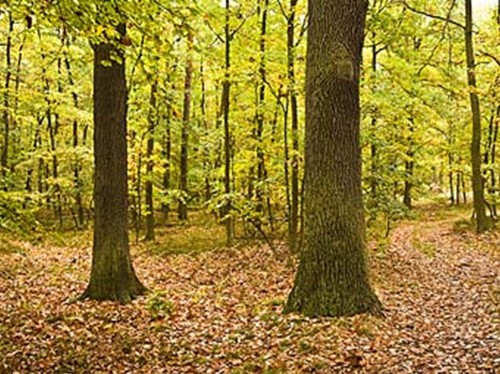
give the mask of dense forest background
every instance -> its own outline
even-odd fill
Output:
[[[293,249],[300,227],[303,166],[306,3],[265,1],[224,4],[205,2],[164,6],[153,1],[144,3],[127,2],[128,34],[123,42],[126,58],[128,98],[129,204],[134,229],[152,239],[153,211],[158,224],[177,216],[189,219],[186,209],[216,213],[221,220],[236,220],[238,236],[274,236],[288,232]],[[362,140],[365,200],[371,221],[389,221],[409,213],[415,200],[436,196],[459,205],[470,199],[472,170],[469,148],[472,134],[463,24],[464,7],[455,1],[423,1],[410,4],[390,1],[376,1],[371,4],[366,33],[362,82]],[[87,228],[92,218],[93,135],[92,116],[92,51],[88,38],[106,32],[106,25],[86,24],[84,4],[79,11],[67,5],[51,6],[49,2],[26,3],[16,2],[2,11],[2,136],[1,225],[7,229],[25,229],[40,222],[64,229]],[[488,207],[495,216],[498,197],[498,161],[497,152],[499,105],[498,19],[492,10],[474,28],[477,85],[482,129],[481,157]],[[226,213],[221,208],[230,202],[232,208]]]

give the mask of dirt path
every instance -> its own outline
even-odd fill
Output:
[[[61,372],[84,373],[313,373],[372,373],[376,374],[433,373],[500,373],[500,316],[499,311],[500,269],[499,256],[483,250],[488,247],[498,254],[500,236],[493,234],[477,238],[473,234],[453,232],[451,224],[430,218],[428,222],[409,222],[400,225],[392,235],[392,243],[383,254],[373,254],[373,275],[379,293],[387,309],[385,320],[362,316],[346,319],[311,320],[296,316],[282,316],[281,310],[293,281],[294,269],[274,257],[272,251],[264,247],[205,253],[195,256],[184,255],[159,257],[143,253],[135,258],[136,268],[144,282],[153,289],[150,295],[124,307],[109,303],[74,303],[68,302],[85,288],[90,262],[90,249],[25,246],[25,254],[0,254],[0,373],[44,373]]]
[[[375,372],[386,373],[500,373],[500,306],[498,302],[500,287],[500,260],[475,248],[475,238],[472,234],[460,235],[452,231],[452,224],[442,221],[432,221],[427,223],[409,223],[401,225],[394,233],[387,258],[378,264],[387,278],[384,284],[393,286],[381,292],[387,309],[388,336],[389,341],[376,356],[386,357],[385,364],[379,361]]]

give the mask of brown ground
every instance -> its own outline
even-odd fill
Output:
[[[20,243],[21,253],[0,254],[0,373],[258,373],[500,373],[500,235],[488,234],[478,238],[464,230],[458,231],[441,217],[426,213],[426,221],[401,223],[393,234],[391,243],[385,250],[372,253],[373,277],[379,294],[387,309],[385,321],[366,316],[345,319],[310,320],[295,316],[282,316],[280,311],[293,279],[293,268],[284,260],[276,260],[272,252],[264,247],[209,252],[195,255],[155,256],[144,250],[135,258],[136,268],[144,283],[153,289],[152,293],[128,306],[121,306],[109,303],[73,302],[73,298],[84,290],[90,262],[89,249],[36,246]]]

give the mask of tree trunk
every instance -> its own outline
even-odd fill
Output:
[[[155,81],[151,87],[149,117],[148,119],[149,123],[148,130],[147,151],[146,155],[147,159],[146,168],[145,199],[146,207],[147,211],[146,216],[146,229],[145,240],[155,240],[155,221],[154,212],[153,189],[153,169],[154,163],[153,159],[154,143],[154,131],[157,123],[156,104],[157,82]]]
[[[0,172],[3,177],[5,177],[8,167],[9,148],[10,136],[10,92],[11,70],[12,60],[11,62],[12,39],[12,35],[14,28],[14,23],[11,11],[8,14],[8,32],[6,46],[6,51],[5,55],[6,61],[5,89],[3,101],[4,101],[3,115],[4,127],[4,133],[3,146],[0,157]]]
[[[475,61],[473,41],[472,1],[473,0],[465,0],[465,6],[466,24],[465,35],[467,71],[473,125],[472,134],[471,150],[472,168],[473,199],[476,221],[476,229],[478,233],[482,233],[488,229],[488,223],[486,213],[486,208],[484,194],[484,183],[481,168],[481,122],[480,105],[477,90],[475,70]]]
[[[374,216],[376,213],[375,211],[377,207],[378,181],[377,170],[378,172],[378,150],[376,138],[377,124],[377,108],[374,106],[371,120],[371,124],[370,131],[371,129],[370,158],[370,169],[371,173],[370,184],[370,189],[372,208],[374,212]],[[379,51],[377,49],[376,38],[376,34],[374,31],[372,34],[373,42],[372,51],[372,58],[371,65],[374,76],[377,72],[377,59]],[[374,80],[376,83],[376,78]],[[376,87],[373,88],[376,90]]]
[[[189,137],[192,94],[192,86],[193,64],[192,54],[193,42],[193,34],[190,30],[188,33],[188,52],[185,73],[184,92],[183,115],[183,120],[181,140],[180,165],[179,188],[182,195],[179,200],[178,213],[178,218],[183,221],[188,220],[188,210],[187,206],[188,192],[188,157]]]
[[[414,173],[414,168],[415,164],[414,160],[415,152],[414,150],[415,144],[414,138],[415,126],[413,117],[409,119],[409,130],[408,145],[408,149],[406,153],[405,170],[404,190],[403,199],[403,203],[410,211],[412,208],[412,193]]]
[[[73,181],[75,192],[75,201],[77,214],[76,217],[76,221],[77,229],[82,229],[85,223],[82,193],[83,182],[80,176],[81,166],[79,156],[76,154],[73,169]],[[79,103],[79,97],[75,90],[75,84],[68,52],[70,44],[66,34],[64,32],[63,37],[63,44],[65,44],[63,51],[65,64],[68,77],[68,81],[71,88],[73,103],[74,107],[78,110],[80,106]],[[79,126],[78,120],[75,118],[72,125],[72,144],[75,151],[77,151],[79,144],[78,130]]]
[[[364,234],[365,228],[361,181],[359,80],[367,2],[363,0],[309,0],[309,17],[307,61],[306,108],[306,145],[304,239],[299,266],[294,285],[285,308],[285,312],[299,312],[307,316],[348,316],[366,312],[377,314],[381,312],[381,305],[369,283],[366,263]]]
[[[110,42],[94,45],[94,150],[95,172],[94,197],[95,208],[94,239],[92,255],[92,266],[89,285],[81,297],[99,300],[112,300],[127,303],[137,296],[143,294],[146,290],[137,277],[130,258],[128,228],[127,196],[128,192],[127,181],[127,131],[126,126],[127,104],[127,95],[125,71],[124,53]],[[125,36],[125,25],[121,24],[116,27],[120,35]],[[118,55],[122,61],[118,63],[112,56]],[[107,64],[103,65],[104,60]]]
[[[210,155],[210,150],[209,145],[205,143],[203,146],[203,160],[204,182],[204,196],[205,202],[209,201],[211,197],[211,183],[210,172],[211,168]],[[209,132],[207,117],[206,85],[204,70],[204,62],[202,59],[200,66],[201,93],[201,98],[200,103],[204,136],[207,137]]]
[[[287,21],[287,53],[288,77],[289,87],[288,91],[289,95],[291,116],[291,129],[292,147],[291,168],[290,183],[291,181],[290,194],[290,203],[289,246],[292,253],[298,252],[299,204],[299,156],[298,111],[298,102],[295,71],[295,60],[296,56],[295,35],[296,7],[299,0],[290,0],[290,12]]]
[[[223,86],[222,102],[222,106],[224,125],[224,159],[225,163],[224,168],[224,188],[226,196],[226,200],[223,212],[226,229],[226,246],[232,246],[234,237],[234,227],[232,213],[232,203],[230,195],[232,191],[231,184],[231,166],[232,140],[229,121],[230,107],[230,92],[231,84],[230,79],[231,57],[231,41],[233,36],[230,29],[230,0],[225,0],[225,26],[224,30],[225,34],[225,70]]]
[[[264,122],[266,87],[266,49],[267,23],[269,0],[263,0],[258,2],[258,13],[261,18],[260,43],[260,57],[259,70],[260,80],[258,90],[257,113],[257,126],[256,130],[257,146],[256,157],[257,155],[257,184],[255,189],[257,202],[256,208],[257,214],[257,223],[260,229],[262,211],[264,206],[265,176],[265,157],[263,144]]]
[[[172,98],[170,94],[167,94],[166,98],[164,119],[166,128],[165,129],[162,154],[163,154],[163,160],[164,170],[162,184],[163,189],[164,199],[167,199],[170,188],[171,176],[171,153],[172,148],[171,137],[172,108]],[[170,204],[164,200],[161,205],[161,208],[165,222],[168,222],[169,215],[170,209]],[[170,77],[171,76],[167,75],[167,87],[170,83]],[[167,71],[169,70],[169,66],[167,66]]]

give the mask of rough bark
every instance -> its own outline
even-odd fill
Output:
[[[95,208],[94,237],[92,255],[92,266],[89,284],[82,297],[98,300],[111,300],[127,303],[137,296],[143,294],[146,290],[137,277],[132,265],[129,248],[127,200],[127,145],[126,130],[127,94],[125,75],[125,64],[123,53],[111,44],[105,42],[93,46],[94,54],[94,153],[95,170],[94,199]],[[121,35],[125,35],[125,27],[122,23],[117,28]],[[109,57],[115,53],[122,59],[121,63]],[[103,60],[108,63],[103,66]]]
[[[365,0],[309,0],[309,17],[306,84],[306,140],[304,240],[296,279],[284,312],[299,312],[307,316],[347,316],[367,312],[377,314],[381,312],[381,305],[369,283],[365,256],[364,221],[361,180],[359,77],[367,4]]]

